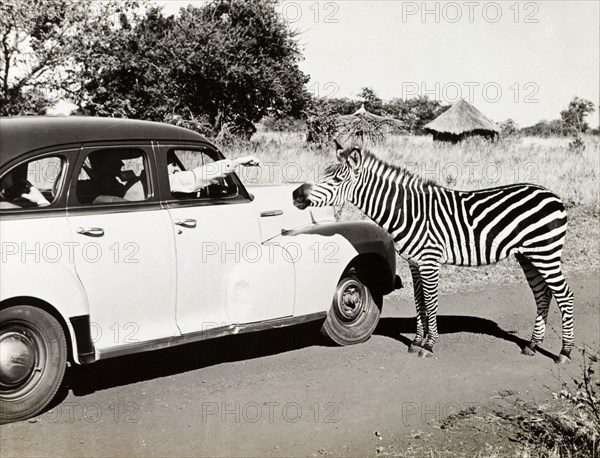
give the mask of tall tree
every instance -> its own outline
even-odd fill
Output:
[[[560,113],[562,120],[567,128],[569,128],[575,135],[587,131],[589,127],[585,119],[587,115],[593,113],[595,110],[594,104],[590,101],[575,96],[570,102],[567,108]]]
[[[81,112],[97,116],[127,117],[163,121],[172,111],[177,109],[172,71],[173,52],[165,42],[173,30],[174,17],[165,18],[158,8],[150,8],[145,15],[136,17],[132,20],[125,15],[121,15],[118,26],[104,28],[96,34],[89,37],[81,45],[77,56],[79,67],[80,92],[77,100]]]
[[[77,50],[81,48],[81,41],[84,37],[96,35],[100,26],[107,26],[119,13],[135,6],[136,2],[128,1],[110,0],[101,2],[62,0],[3,0],[0,4],[0,114],[5,115],[32,114],[43,114],[47,108],[61,97],[67,96],[76,82],[75,76]]]
[[[366,110],[372,113],[379,115],[383,115],[383,101],[376,93],[373,88],[369,87],[363,87],[358,94],[358,96],[364,103]]]
[[[213,134],[218,133],[225,122],[244,129],[267,114],[277,116],[300,115],[310,97],[304,86],[308,79],[298,67],[301,55],[293,33],[269,0],[216,0],[200,7],[189,6],[181,10],[179,16],[165,18],[159,9],[150,9],[144,18],[128,29],[123,27],[111,36],[106,44],[111,50],[111,60],[108,65],[102,55],[88,59],[85,86],[88,97],[83,109],[95,114],[109,114],[184,123],[193,120],[199,126],[208,124]]]

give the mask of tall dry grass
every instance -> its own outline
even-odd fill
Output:
[[[530,137],[500,141],[496,143],[475,139],[455,145],[432,141],[430,137],[388,136],[384,143],[365,146],[380,158],[394,164],[402,165],[409,170],[444,186],[455,189],[470,190],[521,182],[535,183],[546,187],[562,197],[568,207],[581,206],[591,209],[600,209],[600,138],[589,136],[584,138],[586,149],[581,152],[568,151],[569,138],[542,139]],[[260,131],[250,141],[223,146],[226,157],[236,157],[251,153],[259,156],[263,163],[263,170],[249,169],[241,170],[242,179],[248,183],[275,184],[288,183],[292,181],[315,181],[319,179],[326,165],[335,161],[333,147],[328,150],[319,150],[308,147],[301,132],[276,132]]]

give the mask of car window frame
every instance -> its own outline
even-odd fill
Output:
[[[168,152],[174,149],[187,150],[195,150],[199,151],[206,150],[212,151],[215,155],[217,161],[225,158],[221,151],[211,143],[194,142],[156,141],[152,143],[155,151],[159,180],[160,192],[161,201],[169,208],[175,207],[192,206],[231,205],[248,203],[252,202],[252,197],[235,171],[232,176],[238,187],[238,196],[226,198],[216,197],[205,197],[178,199],[172,196],[169,182],[167,165],[167,156]]]
[[[41,207],[8,208],[0,209],[2,217],[12,217],[13,215],[36,216],[52,215],[57,212],[66,212],[69,192],[69,185],[73,167],[80,149],[80,146],[54,146],[46,149],[29,152],[6,164],[0,169],[0,177],[2,177],[16,168],[26,163],[50,157],[59,157],[62,161],[62,165],[61,174],[59,178],[60,182],[58,186],[58,194],[49,205]]]
[[[69,186],[69,194],[67,202],[67,207],[70,212],[110,212],[148,210],[160,206],[157,189],[156,170],[154,152],[150,140],[144,141],[89,142],[82,145],[72,169],[72,176]],[[148,182],[148,195],[147,199],[139,201],[128,201],[104,203],[80,203],[77,194],[77,182],[83,164],[88,156],[95,151],[112,149],[119,150],[132,150],[139,149],[141,153],[145,156],[144,165]]]

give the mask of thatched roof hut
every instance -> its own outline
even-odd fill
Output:
[[[357,137],[362,141],[366,136],[373,142],[381,141],[386,133],[393,130],[402,130],[404,126],[402,122],[396,119],[390,117],[377,115],[366,110],[363,103],[361,107],[353,114],[339,116],[337,122],[338,134],[343,142],[351,139]]]
[[[473,106],[466,101],[462,99],[439,116],[434,120],[424,126],[425,131],[433,134],[434,140],[444,141],[457,142],[471,136],[481,136],[493,140],[495,140],[499,134],[499,128],[489,119]]]

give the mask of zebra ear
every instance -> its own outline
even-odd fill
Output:
[[[361,166],[362,160],[362,154],[360,148],[359,148],[355,146],[351,151],[347,157],[347,162],[353,172],[357,172],[358,168]]]

